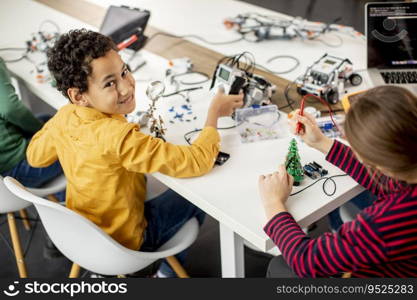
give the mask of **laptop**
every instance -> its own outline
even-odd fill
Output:
[[[101,33],[110,37],[118,46],[120,50],[124,43],[127,43],[127,47],[136,51],[140,50],[145,44],[147,38],[144,34],[144,31],[147,25],[150,15],[150,11],[124,6],[115,6],[111,5],[108,9],[101,25],[100,32]],[[137,36],[134,38],[131,36]]]
[[[367,39],[367,66],[369,75],[374,86],[389,84],[401,86],[406,88],[417,94],[417,2],[372,2],[365,5],[365,27]]]

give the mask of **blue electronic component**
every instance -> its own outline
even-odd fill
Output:
[[[334,127],[333,123],[325,123],[323,127],[325,131],[326,130],[329,130],[333,128]]]
[[[320,178],[320,174],[316,171],[314,169],[311,165],[308,164],[303,167],[303,169],[305,174],[309,177],[314,180],[318,178],[319,176]]]
[[[304,173],[308,176],[313,179],[318,179],[316,178],[322,177],[328,174],[328,171],[322,167],[322,166],[315,162],[314,162],[307,164],[303,167]]]
[[[182,120],[184,114],[175,113],[177,114],[174,116],[174,119],[178,119]]]
[[[338,130],[334,125],[332,121],[328,121],[324,122],[318,122],[318,124],[317,124],[321,131],[328,137],[335,138],[341,136],[341,134]]]

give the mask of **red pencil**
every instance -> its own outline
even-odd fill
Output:
[[[304,107],[305,103],[305,97],[303,97],[301,101],[299,115],[302,116],[303,116]],[[296,128],[296,133],[299,134],[302,128],[303,124],[300,122],[298,122]]]

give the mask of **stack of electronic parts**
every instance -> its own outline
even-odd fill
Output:
[[[242,142],[247,143],[258,141],[278,138],[280,135],[277,126],[280,116],[276,105],[271,105],[272,96],[276,90],[276,86],[261,76],[254,73],[256,64],[253,55],[248,52],[245,52],[232,56],[225,57],[220,60],[214,72],[210,89],[215,93],[221,88],[227,94],[235,94],[244,93],[243,106],[235,111],[232,117],[236,122]]]
[[[210,89],[217,93],[218,88],[222,88],[226,94],[238,94],[242,91],[244,94],[244,104],[242,108],[253,107],[271,104],[272,95],[276,92],[276,86],[268,81],[260,75],[254,74],[256,64],[253,55],[248,52],[244,52],[237,55],[225,57],[220,60],[214,72]]]
[[[365,38],[363,34],[355,30],[354,28],[337,24],[328,24],[320,22],[312,22],[300,17],[290,18],[286,18],[278,16],[266,15],[255,13],[247,13],[243,14],[238,14],[237,16],[228,18],[223,22],[227,29],[234,29],[248,41],[257,42],[265,40],[292,40],[299,37],[302,40],[318,40],[319,37],[328,32],[335,32],[344,34],[363,39]],[[339,18],[334,21],[338,21]]]
[[[31,39],[26,41],[26,53],[22,57],[29,61],[34,65],[35,69],[30,72],[35,74],[36,82],[41,83],[50,82],[53,87],[56,83],[51,77],[49,71],[47,67],[47,62],[46,55],[49,49],[54,45],[55,41],[59,38],[60,34],[60,30],[59,26],[55,23],[49,20],[45,20],[40,24],[39,29],[36,33],[32,33]],[[44,28],[44,24],[49,24],[53,26],[54,30],[50,31],[46,31]],[[31,58],[28,54],[32,54]]]
[[[331,119],[330,116],[318,118],[316,118],[317,125],[324,134],[325,135],[330,138],[337,138],[342,136],[342,132],[338,129],[343,127],[341,127],[341,126],[345,118],[344,115],[333,115],[333,118],[336,123],[338,126],[337,128]]]
[[[303,170],[304,170],[304,174],[314,180],[324,176],[328,174],[328,171],[325,169],[319,164],[314,161],[311,163],[307,163],[309,164],[304,165]]]

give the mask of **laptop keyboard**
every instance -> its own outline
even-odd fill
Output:
[[[392,71],[388,72],[381,72],[381,74],[386,84],[410,84],[417,83],[417,72],[415,71]]]

